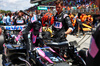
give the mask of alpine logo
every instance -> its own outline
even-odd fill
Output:
[[[3,27],[7,30],[22,30],[24,26],[5,26]]]
[[[61,29],[62,27],[62,22],[54,22],[54,27],[57,28]]]

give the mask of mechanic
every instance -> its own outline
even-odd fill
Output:
[[[34,47],[38,46],[39,42],[42,47],[43,45],[43,43],[41,38],[39,37],[42,30],[41,28],[42,26],[41,22],[39,20],[35,14],[31,19],[31,21],[29,22],[27,27],[23,30],[22,31],[23,37],[25,41],[27,49],[27,51],[30,51],[34,49]],[[32,33],[32,39],[31,37],[32,40],[30,45],[29,42],[28,38],[29,40],[28,36],[30,30]],[[34,42],[34,40],[35,40],[35,41]],[[31,47],[31,48],[30,49],[30,47]]]
[[[36,16],[37,20],[41,23],[42,19],[41,21],[43,15],[42,14],[40,11],[41,10],[36,10]]]
[[[54,34],[53,38],[57,38],[53,41],[59,42],[66,41],[66,36],[65,35],[69,34],[73,31],[73,27],[71,21],[69,17],[66,13],[63,12],[63,1],[62,0],[58,0],[54,3],[56,3],[56,8],[57,12],[55,16],[54,17],[54,23],[53,28]]]
[[[57,12],[55,16],[54,17],[54,24],[52,28],[52,29],[54,33],[53,39],[54,37],[53,41],[56,42],[60,42],[67,41],[66,36],[67,38],[67,34],[70,34],[73,30],[72,22],[71,21],[68,15],[64,12],[63,11],[63,1],[62,0],[58,0],[54,3],[56,4],[56,8]],[[63,53],[64,56],[62,57],[67,58],[65,50],[64,51],[64,55]],[[59,49],[57,49],[56,52],[59,53]]]
[[[23,11],[19,11],[18,16],[17,15],[14,19],[14,25],[22,25],[26,24],[25,18],[23,17],[22,12]]]
[[[99,25],[94,33],[93,35],[92,33],[92,38],[90,44],[91,42],[88,54],[86,59],[88,60],[86,60],[87,66],[100,66],[100,25]],[[96,3],[99,7],[100,10],[100,0],[96,0]],[[100,12],[99,10],[99,14],[100,16]],[[100,18],[99,17],[99,19],[100,19]]]
[[[27,15],[26,21],[28,25],[29,21],[30,23],[33,16],[33,13],[31,12],[30,12],[28,17]]]

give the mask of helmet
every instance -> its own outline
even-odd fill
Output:
[[[54,17],[52,13],[48,13],[44,14],[44,16],[42,18],[42,26],[49,26],[53,24],[54,22]]]

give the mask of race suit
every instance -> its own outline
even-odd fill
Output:
[[[63,12],[62,12],[58,15],[57,13],[54,17],[54,26],[53,24],[54,37],[52,38],[57,38],[53,41],[59,42],[66,41],[65,32],[66,31],[69,29],[71,29],[73,32],[73,27],[71,22],[69,16]]]

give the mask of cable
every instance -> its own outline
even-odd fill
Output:
[[[86,35],[77,43],[79,44],[86,36]]]
[[[77,43],[79,44],[86,36],[86,35]]]
[[[26,60],[20,57],[18,57],[20,60],[25,62],[30,66],[32,65]]]
[[[86,39],[79,45],[76,47],[80,47],[85,41],[91,37],[90,35],[87,39]]]

